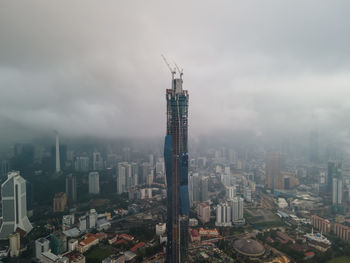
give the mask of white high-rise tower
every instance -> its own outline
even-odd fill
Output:
[[[89,194],[98,194],[100,193],[99,182],[99,173],[97,172],[90,172],[89,175]]]
[[[59,136],[57,131],[55,131],[56,137],[56,173],[59,173],[60,171],[60,158],[59,143]]]
[[[8,239],[9,234],[13,233],[19,228],[23,230],[27,233],[32,230],[32,226],[27,216],[26,195],[26,181],[21,177],[19,171],[13,172],[8,172],[8,178],[1,186],[2,212],[3,217],[3,221],[0,230],[0,239]]]

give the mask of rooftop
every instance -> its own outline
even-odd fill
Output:
[[[141,242],[137,244],[130,249],[131,252],[135,252],[139,249],[145,246],[146,244],[143,242]]]
[[[257,257],[262,256],[265,252],[265,250],[263,246],[258,242],[252,239],[239,239],[234,242],[233,247],[237,252],[243,255],[251,257]]]

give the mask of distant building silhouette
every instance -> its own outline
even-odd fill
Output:
[[[329,161],[328,164],[327,182],[327,188],[329,191],[330,192],[332,191],[333,179],[333,178],[337,178],[341,177],[342,162],[334,160],[333,161]]]
[[[127,181],[131,181],[127,179],[131,177],[131,165],[127,162],[122,162],[118,164],[117,186],[117,194],[121,194],[125,192],[128,188]]]
[[[66,193],[69,206],[70,205],[74,204],[77,200],[77,187],[76,176],[72,174],[68,174],[66,177]]]
[[[104,161],[100,152],[93,152],[93,170],[97,171],[98,170],[102,170],[104,167]]]
[[[332,197],[332,204],[335,206],[340,207],[342,203],[343,189],[342,167],[342,163],[339,161],[329,161],[328,164],[328,176],[327,180],[328,184],[328,188],[331,189]]]
[[[97,172],[90,172],[89,175],[89,194],[98,194],[100,193],[99,178],[99,173]]]
[[[90,163],[89,157],[85,156],[77,156],[75,160],[75,170],[80,171],[88,171],[89,169],[89,161]]]
[[[55,153],[56,161],[56,173],[59,173],[61,171],[60,158],[59,136],[57,131],[55,131],[56,137],[56,155]]]

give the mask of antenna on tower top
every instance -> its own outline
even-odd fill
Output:
[[[173,80],[174,78],[175,73],[176,75],[176,68],[174,68],[172,69],[168,62],[164,56],[165,55],[161,55],[163,59],[170,71],[172,75]]]

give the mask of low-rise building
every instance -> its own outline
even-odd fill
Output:
[[[287,208],[288,206],[288,204],[284,198],[278,198],[278,202],[277,203],[279,208],[282,209]]]
[[[280,231],[277,231],[277,237],[276,239],[283,244],[285,244],[289,242],[292,242],[290,243],[295,244],[295,240],[288,236],[287,234]]]
[[[198,226],[198,220],[195,218],[190,218],[189,221],[189,226],[193,227],[194,226]]]
[[[194,229],[191,229],[190,231],[189,229],[191,242],[200,242],[201,238],[200,234],[199,234],[198,230]]]
[[[111,223],[106,220],[108,219],[99,219],[97,222],[97,230],[101,231],[102,230],[107,230],[111,228]]]
[[[60,257],[56,255],[49,251],[41,253],[41,255],[40,259],[41,263],[58,263],[60,258]]]
[[[79,244],[77,248],[80,253],[83,253],[90,249],[93,246],[98,244],[99,242],[99,240],[94,234],[88,233],[84,235],[83,240],[79,242]]]
[[[70,263],[85,263],[86,261],[85,256],[82,254],[76,251],[73,251],[69,252],[63,255],[64,257],[68,258],[69,262]]]
[[[145,247],[146,244],[144,242],[140,242],[138,243],[131,248],[130,251],[135,253],[136,252],[140,249],[144,247]]]
[[[206,229],[200,228],[199,233],[201,236],[214,237],[218,237],[219,235],[219,233],[217,229]]]
[[[122,239],[129,241],[135,240],[134,239],[134,237],[130,235],[123,233],[119,235],[119,238]]]
[[[115,236],[109,239],[108,238],[108,242],[110,245],[116,242],[118,238],[118,235],[115,235]]]

